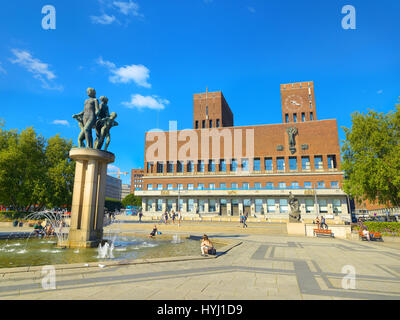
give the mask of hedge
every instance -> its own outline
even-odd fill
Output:
[[[400,236],[400,222],[386,222],[370,221],[366,221],[362,223],[367,227],[370,232],[378,232],[390,235],[396,236]],[[359,227],[355,225],[355,229],[359,230]]]
[[[18,219],[21,220],[25,218],[29,213],[30,212],[26,212],[8,211],[0,211],[0,219],[14,220]]]

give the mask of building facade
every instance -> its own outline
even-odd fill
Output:
[[[116,178],[109,175],[107,175],[106,180],[106,193],[105,197],[108,198],[121,201],[122,186],[122,182],[121,179]]]
[[[142,190],[143,188],[144,180],[143,182],[144,173],[144,169],[132,169],[131,172],[131,193],[133,193],[137,190]]]
[[[158,215],[167,210],[179,210],[185,215],[199,216],[216,215],[238,216],[242,213],[270,219],[288,219],[289,209],[288,199],[290,192],[299,200],[302,216],[312,218],[318,215],[349,218],[347,196],[341,189],[343,173],[340,169],[341,161],[337,124],[336,120],[317,120],[313,81],[281,85],[282,111],[283,123],[277,124],[235,127],[233,123],[233,114],[221,92],[208,92],[194,95],[193,104],[193,130],[189,130],[146,133],[143,190],[138,190],[134,193],[142,197],[143,211],[145,215]]]
[[[127,195],[131,194],[131,185],[127,184],[122,184],[121,191],[121,199],[124,199]]]

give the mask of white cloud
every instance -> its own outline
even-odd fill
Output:
[[[156,110],[160,110],[164,109],[166,105],[170,104],[169,100],[159,98],[159,97],[155,95],[151,96],[143,96],[139,94],[133,94],[135,95],[131,95],[131,101],[129,102],[122,102],[123,105],[131,109],[132,109],[136,108],[140,110],[146,108]]]
[[[69,122],[66,120],[55,120],[51,123],[54,124],[59,125],[70,126]]]
[[[104,14],[100,16],[90,16],[92,23],[97,24],[99,24],[108,25],[112,23],[117,20],[116,19],[115,16],[112,15],[112,16],[105,14]]]
[[[2,67],[2,63],[0,61],[0,73],[5,74],[7,74],[7,71]]]
[[[112,74],[109,78],[110,82],[115,83],[128,83],[133,82],[140,86],[147,88],[151,88],[151,84],[147,82],[149,76],[150,70],[146,67],[142,65],[127,65],[123,67],[117,67],[114,63],[103,60],[101,56],[97,61],[97,63],[108,68],[111,74]]]
[[[120,168],[116,166],[111,164],[112,165],[108,165],[107,168],[107,172],[111,172],[109,173],[113,172],[113,173],[121,171],[120,170]]]
[[[125,15],[141,16],[141,14],[139,12],[139,5],[136,3],[131,1],[127,2],[121,1],[114,1],[113,4],[116,8],[117,7],[120,12]]]
[[[11,49],[12,53],[15,55],[16,59],[9,59],[13,64],[17,64],[25,68],[28,72],[32,73],[34,78],[42,82],[42,87],[46,89],[59,90],[63,90],[62,86],[51,86],[50,84],[56,77],[55,73],[49,69],[49,65],[33,57],[29,51],[17,49]]]
[[[377,94],[382,94],[383,92],[382,88],[381,90],[379,90],[378,89]]]

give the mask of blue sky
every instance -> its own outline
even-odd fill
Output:
[[[352,111],[365,111],[369,108],[384,112],[392,110],[400,95],[400,49],[398,17],[400,13],[400,0],[334,0],[282,1],[260,0],[89,0],[80,1],[70,0],[14,0],[0,3],[0,117],[5,119],[7,129],[33,126],[47,138],[58,133],[75,141],[80,129],[70,115],[82,111],[87,87],[95,87],[98,97],[105,94],[109,99],[110,110],[118,113],[119,126],[113,129],[110,150],[116,154],[115,165],[123,171],[144,166],[144,132],[156,128],[167,130],[169,120],[178,120],[178,129],[190,128],[192,124],[192,94],[206,91],[222,91],[234,114],[235,125],[269,124],[281,122],[280,83],[314,81],[318,119],[337,119],[339,126],[351,126],[350,115]],[[344,30],[341,25],[343,6],[349,4],[356,8],[356,30]],[[49,4],[56,8],[56,30],[42,29],[42,7]],[[123,177],[124,183],[129,182],[129,177]],[[340,139],[345,138],[339,128]]]

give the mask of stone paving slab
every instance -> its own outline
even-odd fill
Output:
[[[197,257],[151,261],[138,261],[134,264],[125,265],[110,263],[104,269],[95,265],[89,267],[75,266],[56,267],[56,290],[44,290],[41,286],[41,267],[21,269],[18,273],[9,269],[0,269],[0,299],[178,299],[223,299],[242,300],[287,299],[400,299],[400,250],[376,243],[335,239],[311,238],[278,234],[275,226],[243,229],[230,225],[209,226],[202,223],[181,226],[180,232],[188,234],[200,235],[205,232],[219,239],[241,242],[239,246],[232,246],[227,253],[216,258]],[[355,289],[342,289],[343,279],[349,274],[341,272],[344,266],[352,266],[355,270]],[[123,225],[124,232],[147,232],[139,223]],[[177,225],[169,230],[164,230],[165,233],[176,233]]]

